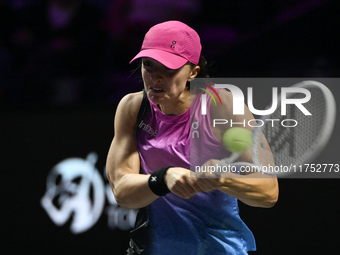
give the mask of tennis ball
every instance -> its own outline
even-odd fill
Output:
[[[247,149],[252,143],[252,132],[244,128],[238,127],[232,127],[227,130],[223,135],[222,139],[223,143],[228,150],[235,153],[240,153]]]

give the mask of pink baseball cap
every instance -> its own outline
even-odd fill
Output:
[[[196,65],[198,64],[201,52],[201,48],[200,38],[196,31],[187,25],[179,21],[169,21],[160,23],[150,28],[144,38],[141,50],[130,62],[131,63],[138,58],[147,57],[154,59],[170,69],[178,69],[188,62],[188,61]]]

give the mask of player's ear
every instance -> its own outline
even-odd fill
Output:
[[[200,66],[197,65],[193,67],[192,68],[190,72],[190,75],[188,79],[188,81],[190,81],[197,76],[200,70]]]

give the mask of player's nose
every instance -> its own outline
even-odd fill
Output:
[[[156,70],[152,72],[151,71],[150,78],[152,81],[152,82],[156,84],[157,83],[159,83],[163,81],[164,77],[164,76],[160,70]]]

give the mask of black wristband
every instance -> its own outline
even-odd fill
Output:
[[[159,196],[163,196],[170,192],[165,182],[165,177],[164,179],[167,170],[173,166],[166,166],[168,167],[164,167],[152,173],[149,178],[148,183],[149,187],[153,193]]]

